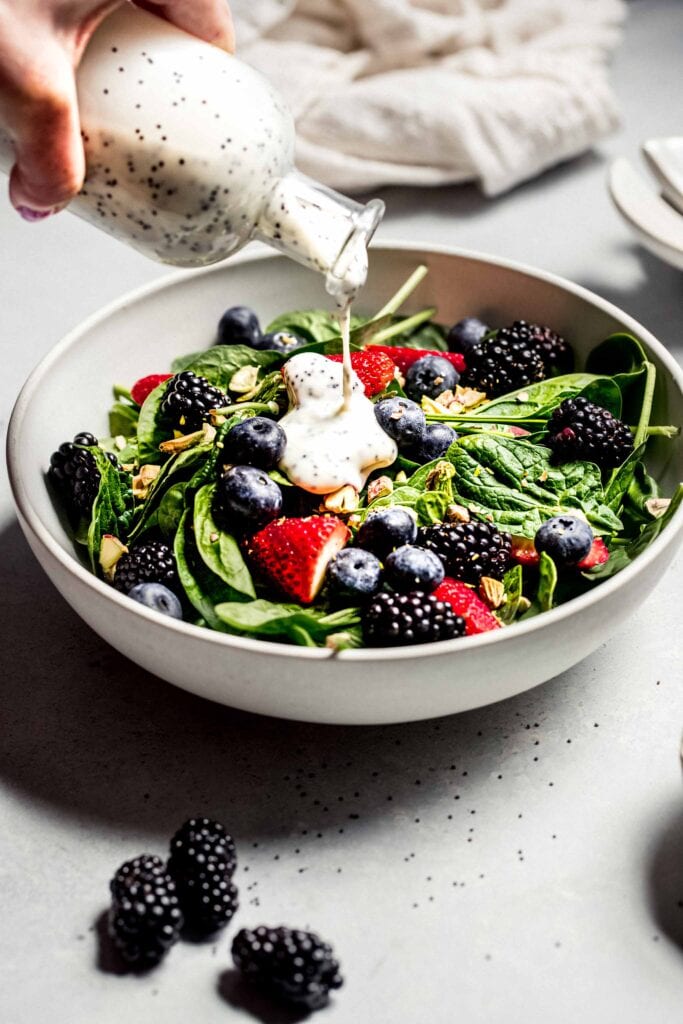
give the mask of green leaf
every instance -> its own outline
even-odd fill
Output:
[[[214,443],[208,442],[197,445],[174,455],[163,464],[159,474],[156,478],[142,507],[134,527],[129,536],[130,541],[138,539],[141,534],[158,523],[156,516],[157,510],[167,491],[172,485],[189,479],[198,467],[202,467],[211,460],[214,452]]]
[[[599,468],[592,463],[582,462],[567,463],[559,467],[551,465],[551,451],[526,440],[482,433],[462,436],[452,444],[446,456],[456,466],[453,487],[455,500],[465,505],[475,514],[501,529],[532,539],[544,519],[581,509],[596,533],[611,533],[621,528],[621,522],[606,503]]]
[[[635,448],[618,469],[616,469],[608,485],[605,496],[606,502],[613,511],[618,514],[625,495],[633,483],[636,468],[644,454],[646,445],[642,444]]]
[[[305,608],[299,605],[275,603],[262,599],[246,603],[222,603],[215,608],[218,618],[232,630],[240,633],[268,638],[276,638],[288,640],[295,644],[310,646],[323,645],[326,637],[358,625],[361,621],[359,608],[349,608],[331,613],[313,608]]]
[[[283,358],[281,354],[268,350],[262,351],[243,345],[218,345],[204,351],[187,355],[173,361],[172,368],[174,374],[187,370],[204,377],[216,386],[226,392],[234,373],[245,366],[257,366],[263,371],[282,364]]]
[[[174,537],[185,509],[185,491],[187,487],[187,482],[178,482],[168,487],[165,491],[158,505],[156,513],[156,524],[165,537]]]
[[[573,373],[548,379],[491,400],[471,412],[470,417],[500,418],[507,420],[547,419],[555,408],[565,399],[575,397],[589,387],[596,387],[599,383],[606,388],[611,388],[613,383],[609,377],[599,377],[591,373]]]
[[[212,501],[215,490],[215,484],[209,484],[202,487],[195,495],[193,520],[195,540],[199,554],[209,569],[219,577],[238,594],[254,598],[256,594],[251,576],[244,560],[238,543],[232,535],[218,528],[212,516]]]
[[[653,542],[672,520],[683,503],[683,484],[679,484],[667,510],[663,515],[643,525],[637,535],[625,545],[613,546],[610,550],[610,557],[608,561],[587,571],[582,574],[585,579],[595,581],[609,578],[630,564]]]
[[[505,590],[505,600],[496,613],[502,623],[507,626],[514,621],[518,614],[523,593],[523,573],[521,564],[517,564],[507,572],[503,578],[503,583]]]
[[[295,334],[304,339],[309,343],[325,342],[331,338],[340,336],[339,322],[336,316],[328,310],[318,309],[305,309],[282,314],[274,319],[265,329],[264,333],[273,333],[283,331]],[[360,318],[352,317],[352,327],[362,322]]]
[[[189,601],[210,628],[221,631],[227,631],[226,627],[214,610],[216,605],[227,600],[232,600],[234,593],[221,579],[211,572],[199,557],[190,530],[190,513],[187,509],[181,518],[174,540],[174,553],[180,582]]]
[[[161,428],[160,421],[160,409],[168,383],[164,381],[157,386],[146,398],[140,410],[137,427],[138,454],[141,464],[152,463],[158,463],[161,459],[159,445],[169,437],[169,431]]]
[[[87,533],[87,547],[92,571],[101,576],[99,557],[102,538],[106,534],[112,534],[125,541],[125,515],[127,511],[127,489],[121,475],[109,460],[103,450],[96,446],[87,448],[94,458],[100,476],[98,490],[93,506]]]
[[[127,438],[132,437],[136,435],[139,411],[138,407],[117,400],[110,408],[108,420],[109,426],[109,432],[113,437],[120,436]]]
[[[547,611],[552,610],[555,591],[558,580],[558,575],[556,566],[552,558],[545,552],[541,552],[538,566],[539,578],[537,593],[536,598],[541,611]]]

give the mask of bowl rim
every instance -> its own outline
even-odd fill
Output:
[[[461,638],[420,645],[380,648],[363,648],[335,651],[330,649],[301,647],[220,632],[164,616],[133,602],[90,572],[71,554],[55,543],[52,535],[30,503],[22,477],[18,438],[22,422],[31,406],[34,393],[63,354],[87,332],[122,309],[190,278],[224,272],[225,265],[221,263],[197,269],[176,271],[123,294],[83,320],[63,337],[35,366],[19,393],[13,408],[8,426],[6,452],[11,493],[20,519],[70,576],[116,604],[124,612],[142,617],[152,625],[161,626],[188,638],[240,649],[261,655],[312,660],[335,658],[354,663],[421,658],[459,653]],[[413,241],[389,240],[374,243],[371,248],[390,254],[394,252],[411,252],[459,257],[521,273],[560,288],[586,301],[619,320],[656,352],[683,397],[683,370],[660,341],[639,322],[612,303],[589,290],[558,275],[515,260],[449,245]],[[683,529],[683,505],[670,524],[634,562],[592,590],[540,615],[516,624],[514,630],[502,629],[467,637],[467,650],[498,644],[512,637],[520,639],[586,610],[640,574]],[[276,252],[241,252],[230,260],[231,265],[286,258]]]

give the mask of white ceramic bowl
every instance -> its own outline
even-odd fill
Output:
[[[255,307],[264,323],[283,310],[321,305],[325,300],[318,277],[281,257],[256,256],[198,272],[186,272],[125,297],[81,325],[52,350],[32,374],[18,399],[10,424],[8,450],[10,475],[20,522],[33,551],[54,584],[83,619],[110,644],[144,668],[181,687],[218,702],[259,713],[309,721],[348,724],[388,723],[440,716],[492,703],[533,687],[563,671],[589,654],[643,601],[669,563],[683,534],[683,511],[633,565],[580,598],[532,620],[495,633],[418,647],[344,652],[340,654],[233,637],[167,619],[137,605],[91,575],[77,559],[50,500],[43,478],[50,454],[60,442],[82,429],[105,433],[111,385],[165,370],[174,355],[211,345],[218,317],[228,305],[243,303]],[[622,329],[638,335],[659,370],[654,422],[680,423],[683,418],[683,374],[664,348],[643,327],[613,305],[560,278],[508,262],[450,249],[398,244],[373,247],[369,281],[359,304],[361,311],[375,312],[421,261],[431,269],[410,305],[435,304],[446,323],[474,311],[499,324],[521,317],[550,324],[570,338],[580,359],[609,333]],[[678,442],[654,444],[650,465],[668,493],[683,475],[683,446]]]

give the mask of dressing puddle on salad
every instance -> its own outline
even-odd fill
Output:
[[[422,644],[508,628],[584,594],[631,563],[665,529],[683,500],[683,488],[664,496],[648,468],[648,443],[669,444],[679,435],[678,426],[650,422],[657,371],[635,336],[614,334],[592,349],[584,366],[576,367],[571,340],[549,326],[518,320],[508,324],[484,324],[475,311],[454,324],[442,324],[433,308],[401,312],[427,271],[420,266],[374,316],[351,315],[351,301],[366,278],[367,254],[362,232],[352,235],[326,281],[338,313],[316,308],[284,312],[264,327],[256,311],[237,305],[224,312],[213,343],[163,366],[140,366],[140,380],[115,385],[107,436],[80,433],[53,452],[47,475],[51,491],[70,522],[75,544],[95,574],[133,601],[201,627],[263,640],[334,649]]]

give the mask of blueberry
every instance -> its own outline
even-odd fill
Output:
[[[476,317],[468,316],[455,323],[450,329],[447,336],[447,342],[449,350],[466,354],[474,348],[478,347],[483,338],[492,328]]]
[[[452,363],[441,356],[435,355],[426,355],[415,361],[409,368],[406,373],[404,390],[409,397],[418,402],[424,396],[435,398],[444,391],[454,389],[459,380],[459,375]]]
[[[256,416],[236,424],[227,435],[225,443],[225,461],[235,464],[242,464],[269,470],[276,467],[284,452],[286,443],[286,436],[281,426],[276,422],[264,417]]]
[[[244,531],[255,532],[280,515],[282,508],[282,494],[279,486],[262,470],[254,467],[240,465],[231,467],[217,482],[212,505],[213,516],[218,527],[228,531],[236,528]]]
[[[545,552],[552,557],[558,566],[574,566],[586,556],[592,547],[594,536],[590,527],[583,519],[571,516],[556,516],[544,522],[535,535],[534,544],[538,552]]]
[[[225,311],[218,324],[217,339],[216,344],[221,345],[241,344],[251,347],[256,347],[261,338],[261,330],[259,321],[254,311],[245,306],[233,306]]]
[[[399,506],[383,508],[369,514],[358,531],[356,539],[358,546],[370,551],[382,560],[393,550],[400,546],[413,543],[417,536],[417,529],[414,517],[407,509]]]
[[[406,451],[407,457],[422,464],[426,463],[443,456],[449,447],[458,436],[455,430],[447,423],[435,422],[428,425],[420,441],[413,447]]]
[[[381,564],[378,558],[370,552],[359,548],[345,548],[332,559],[327,568],[327,582],[330,595],[335,602],[342,600],[357,602],[373,596],[379,590],[381,579]]]
[[[262,335],[255,347],[261,350],[272,350],[287,355],[297,350],[308,343],[307,341],[294,333],[286,331],[279,331]]]
[[[374,405],[375,416],[381,427],[402,449],[419,443],[426,428],[426,420],[422,409],[414,402],[408,399],[400,397],[393,397],[383,399]]]
[[[127,591],[127,596],[141,604],[160,613],[176,619],[183,619],[181,604],[177,596],[167,587],[159,583],[150,582],[137,584]]]
[[[398,548],[388,555],[385,562],[385,571],[387,581],[394,590],[407,593],[417,590],[425,592],[431,592],[443,581],[445,573],[443,564],[437,555],[427,549],[408,544]]]

